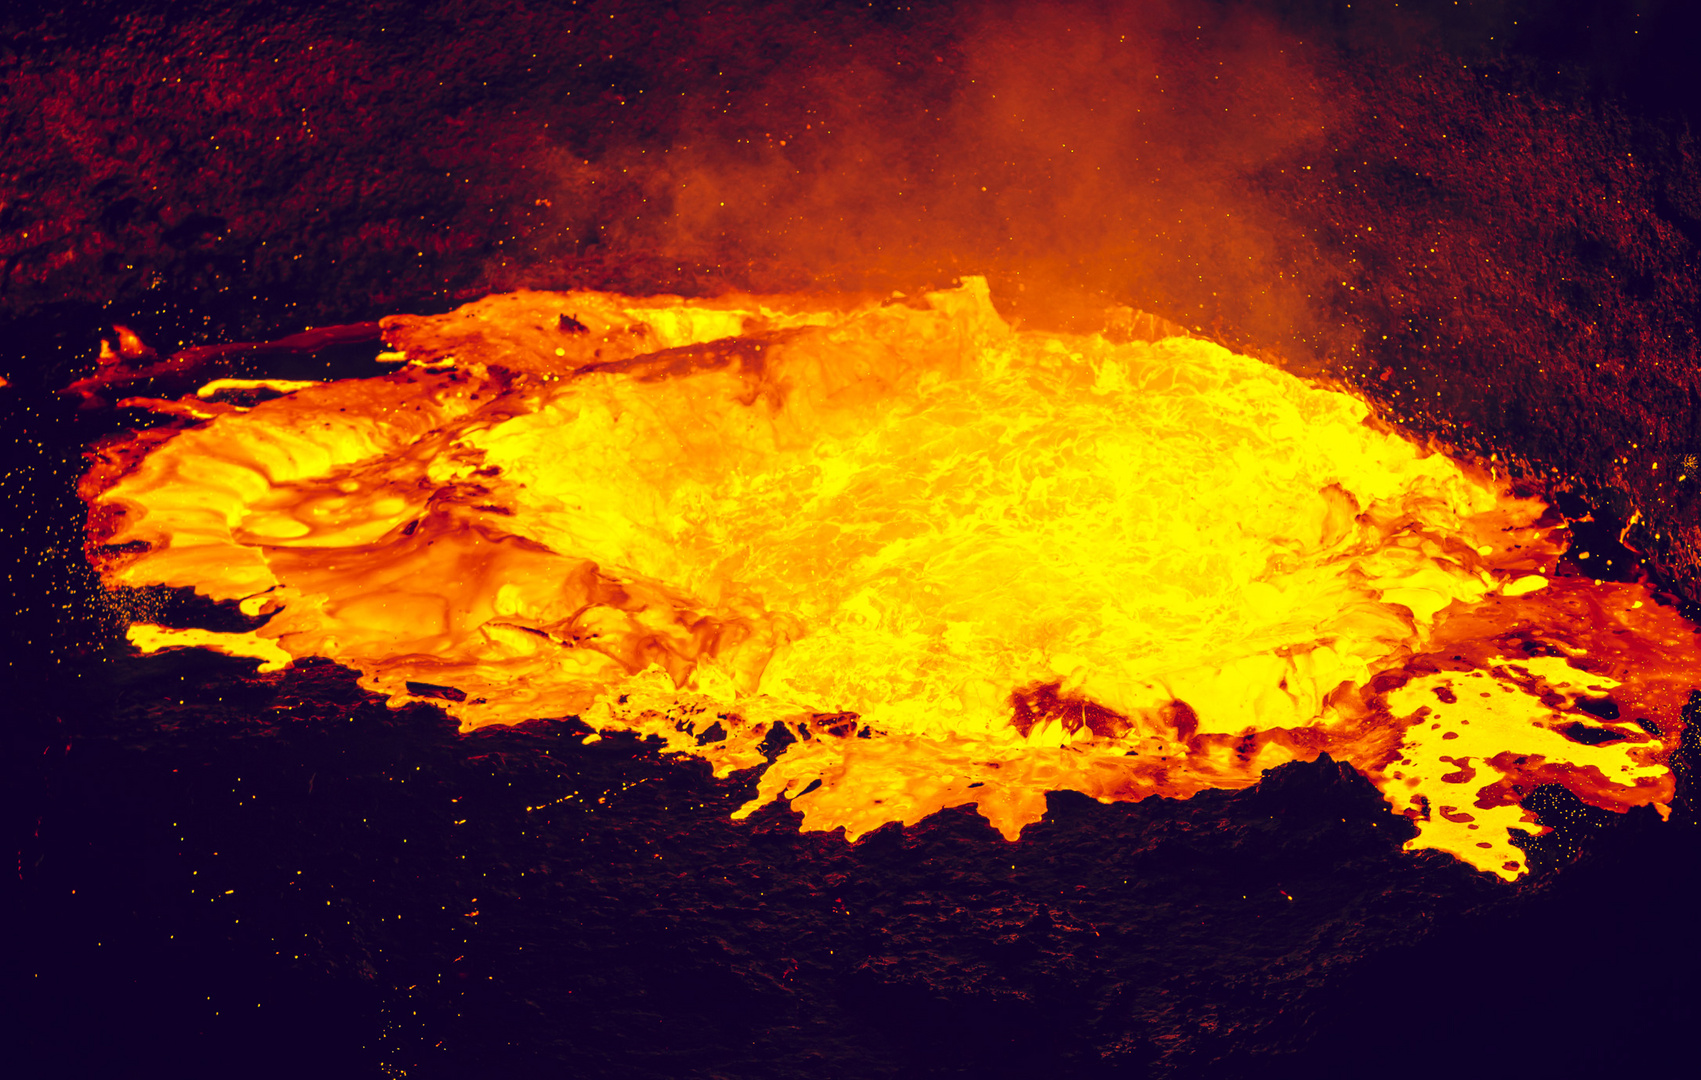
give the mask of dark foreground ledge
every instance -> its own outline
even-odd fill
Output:
[[[1354,770],[1326,759],[1281,767],[1251,790],[1110,806],[1066,793],[1013,845],[967,808],[846,844],[838,835],[802,834],[789,807],[730,822],[752,779],[712,780],[699,762],[668,762],[624,735],[585,746],[573,721],[459,736],[435,709],[385,710],[333,664],[309,663],[272,680],[251,677],[251,663],[184,653],[110,662],[60,726],[72,738],[45,767],[39,836],[26,846],[25,945],[7,979],[14,1048],[38,1075],[115,1074],[171,1059],[175,1075],[285,1075],[331,1057],[363,1076],[385,1067],[415,1076],[878,1077],[1032,1074],[1070,1077],[1352,1075],[1350,1053],[1396,1075],[1430,1075],[1463,1045],[1481,1046],[1495,1065],[1567,1071],[1575,1059],[1677,1049],[1695,1003],[1696,937],[1684,914],[1698,834],[1687,802],[1668,825],[1648,814],[1605,815],[1555,797],[1543,816],[1560,829],[1531,854],[1537,876],[1514,889],[1436,853],[1402,854],[1409,827]]]

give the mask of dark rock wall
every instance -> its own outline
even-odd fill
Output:
[[[705,293],[730,286],[892,288],[985,271],[1023,317],[1040,320],[1062,291],[1132,305],[1354,381],[1412,427],[1576,483],[1605,516],[1642,518],[1633,542],[1693,596],[1701,549],[1697,415],[1696,258],[1701,235],[1701,160],[1687,124],[1700,100],[1681,49],[1698,18],[1679,3],[1133,3],[1117,5],[637,4],[531,0],[489,5],[439,4],[11,4],[1,24],[0,375],[47,389],[86,371],[106,323],[133,323],[156,348],[266,336],[409,309],[442,308],[495,287],[577,285]]]
[[[1543,95],[1527,65],[1502,61],[1479,69],[1432,58],[1400,69],[1365,100],[1332,154],[1302,178],[1278,174],[1273,187],[1292,194],[1296,214],[1313,227],[1332,272],[1320,288],[1338,325],[1324,328],[1325,354],[1390,414],[1416,429],[1485,455],[1493,453],[1585,493],[1601,514],[1622,524],[1639,511],[1642,520],[1628,540],[1693,595],[1699,446],[1697,218],[1701,160],[1687,126],[1632,116],[1623,102]]]

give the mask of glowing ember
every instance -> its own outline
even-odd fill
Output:
[[[1552,577],[1563,543],[1544,504],[1378,426],[1364,402],[1199,340],[1136,342],[1014,331],[993,310],[983,281],[911,302],[814,312],[793,304],[526,293],[490,298],[443,317],[386,321],[400,372],[353,382],[240,386],[281,396],[246,407],[220,401],[223,383],[169,408],[200,423],[168,438],[146,433],[111,447],[86,484],[109,586],[186,585],[270,620],[245,635],[132,626],[142,650],[193,644],[263,659],[262,671],[313,655],[344,662],[393,703],[436,700],[467,728],[573,713],[600,730],[635,729],[728,773],[772,760],[744,813],[788,797],[809,829],[844,828],[847,837],[970,803],[1010,839],[1044,813],[1046,791],[1076,790],[1108,802],[1254,784],[1264,769],[1326,751],[1361,768],[1422,830],[1410,846],[1439,848],[1508,879],[1523,871],[1518,799],[1540,783],[1559,783],[1603,808],[1667,803],[1693,631],[1642,587]]]

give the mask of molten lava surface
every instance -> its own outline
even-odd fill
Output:
[[[208,386],[186,403],[154,403],[182,420],[105,446],[84,485],[108,587],[189,586],[254,618],[243,633],[132,624],[130,640],[145,651],[190,644],[260,658],[266,671],[315,655],[344,663],[395,706],[429,699],[471,728],[574,714],[598,730],[634,730],[710,762],[719,776],[767,764],[744,814],[788,798],[811,830],[845,829],[846,838],[971,804],[1009,839],[1043,815],[1047,791],[1075,790],[1107,802],[1249,786],[1275,765],[1328,753],[1359,768],[1420,831],[1408,847],[1438,848],[1509,880],[1525,870],[1521,830],[1540,830],[1518,801],[1544,783],[1608,809],[1668,804],[1694,630],[1644,587],[1558,574],[1565,530],[1540,499],[1516,496],[1495,474],[1410,443],[1375,420],[1365,402],[1200,340],[1123,341],[1015,330],[996,313],[982,280],[953,290],[840,310],[798,301],[638,299],[598,293],[496,295],[444,316],[385,321],[398,371],[359,381]]]

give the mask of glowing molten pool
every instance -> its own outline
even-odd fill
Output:
[[[263,659],[262,671],[311,655],[340,661],[395,704],[431,698],[468,728],[573,714],[599,730],[636,729],[727,774],[771,761],[743,813],[788,797],[809,829],[844,828],[847,837],[969,803],[1010,839],[1044,813],[1046,791],[1075,790],[1109,802],[1253,784],[1265,768],[1326,751],[1362,769],[1421,830],[1410,846],[1439,848],[1508,879],[1523,871],[1518,799],[1540,783],[1562,783],[1592,804],[1619,810],[1668,801],[1693,631],[1642,587],[1552,576],[1565,539],[1542,503],[1377,425],[1364,402],[1196,339],[1126,342],[1012,330],[975,278],[952,291],[841,312],[775,302],[528,293],[489,298],[444,317],[386,320],[401,370],[366,380],[275,386],[276,397],[246,408],[220,402],[220,386],[171,407],[205,422],[111,446],[87,486],[109,586],[186,585],[270,620],[244,635],[133,624],[130,639],[145,650],[193,644]]]

